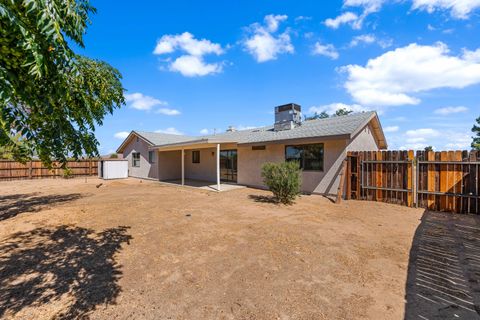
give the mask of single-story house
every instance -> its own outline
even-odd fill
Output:
[[[183,184],[188,180],[212,181],[220,191],[221,182],[235,183],[253,187],[264,188],[261,173],[261,166],[267,162],[299,161],[302,169],[302,191],[307,193],[328,194],[337,194],[341,165],[346,156],[347,151],[359,150],[374,151],[387,148],[386,139],[376,112],[366,112],[320,119],[302,121],[301,108],[298,104],[287,104],[275,108],[275,125],[238,131],[231,127],[226,132],[197,137],[150,132],[132,131],[117,150],[129,164],[129,176],[164,181],[179,181]]]

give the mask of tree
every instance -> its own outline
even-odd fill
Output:
[[[121,74],[105,62],[95,60],[75,54],[68,44],[69,42],[84,47],[83,36],[89,23],[89,14],[96,12],[87,0],[23,0],[3,0],[0,4],[0,27],[2,31],[0,38],[0,147],[10,149],[15,159],[23,155],[31,156],[35,153],[43,162],[50,164],[52,160],[66,161],[67,157],[98,156],[98,142],[94,135],[96,125],[102,125],[104,116],[124,104],[123,89],[121,82]]]
[[[424,148],[425,153],[426,152],[433,151],[433,146],[428,146]]]
[[[320,119],[329,118],[329,116],[327,112],[325,111],[320,112],[322,113],[315,112],[314,115],[310,116],[305,116],[305,121]]]
[[[349,110],[345,108],[343,108],[336,110],[335,115],[336,116],[342,116],[347,115],[353,112],[352,110]]]
[[[480,150],[480,118],[479,116],[476,120],[476,124],[472,127],[472,131],[475,135],[476,136],[472,137],[473,140],[471,144],[472,149],[476,150]]]
[[[300,164],[296,161],[288,161],[290,162],[276,163],[265,163],[262,167],[262,175],[265,184],[274,195],[276,200],[284,204],[291,204],[300,192],[301,178]]]

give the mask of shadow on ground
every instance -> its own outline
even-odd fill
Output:
[[[121,250],[122,245],[129,242],[132,237],[127,233],[129,227],[124,226],[108,229],[96,234],[93,230],[77,227],[62,226],[55,228],[38,228],[28,232],[17,233],[0,243],[0,319],[6,314],[14,315],[26,307],[37,308],[55,301],[67,301],[61,311],[54,318],[59,319],[67,319],[88,318],[88,314],[98,306],[103,305],[113,304],[121,290],[118,281],[122,274],[120,267],[114,260],[114,255]],[[36,314],[37,319],[43,317]]]
[[[263,203],[268,203],[277,204],[279,203],[277,199],[273,196],[269,196],[259,195],[251,194],[253,195],[249,195],[249,199],[250,199],[256,202]]]
[[[405,319],[480,319],[480,217],[471,215],[452,214],[426,211],[422,217],[422,221],[416,231],[410,255],[406,293]]]
[[[42,196],[37,193],[31,193],[29,194],[19,194],[0,196],[0,221],[15,217],[19,214],[30,212],[37,212],[48,206],[76,200],[84,196],[78,193],[55,195],[48,195]]]

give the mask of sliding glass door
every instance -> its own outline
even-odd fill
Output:
[[[237,150],[220,150],[220,178],[222,181],[235,182],[237,181]]]

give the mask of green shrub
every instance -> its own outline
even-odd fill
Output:
[[[64,179],[74,178],[73,177],[73,172],[71,168],[65,167],[63,170],[63,175],[62,175]]]
[[[265,184],[273,194],[278,202],[285,204],[291,204],[300,192],[301,179],[299,163],[295,161],[279,163],[265,163],[262,167],[262,176]]]
[[[113,152],[110,156],[110,159],[117,159],[118,158],[118,154],[114,153]]]

